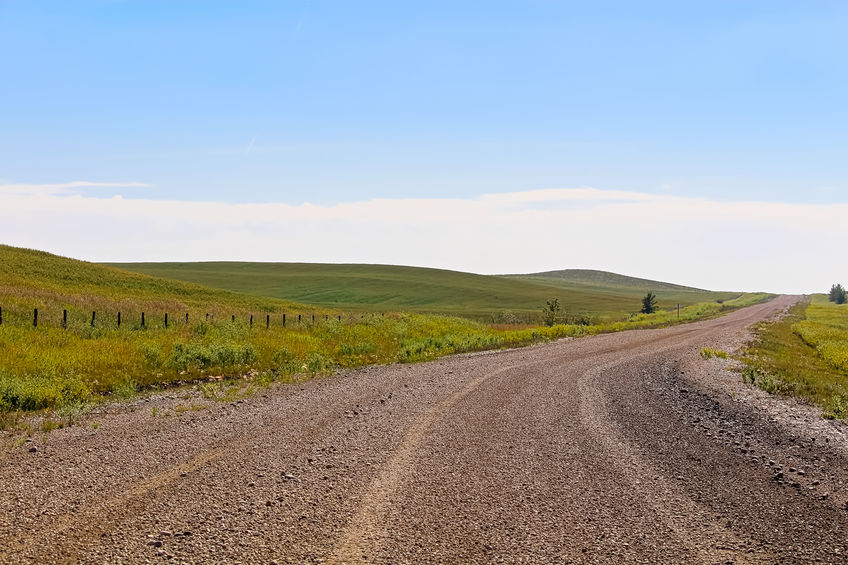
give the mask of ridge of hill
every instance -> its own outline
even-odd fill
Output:
[[[588,285],[592,286],[634,288],[643,291],[672,290],[702,292],[712,292],[704,289],[686,286],[660,281],[629,276],[607,271],[587,269],[564,269],[558,270],[525,274],[500,275],[507,278],[545,282],[552,282]]]

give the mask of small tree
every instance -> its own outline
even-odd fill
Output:
[[[559,315],[560,305],[557,297],[547,301],[545,306],[542,311],[543,321],[546,326],[553,326],[556,322]]]
[[[646,296],[642,300],[642,304],[641,313],[648,314],[654,313],[657,309],[657,300],[656,295],[649,291]]]
[[[838,304],[845,304],[848,299],[848,295],[844,287],[840,284],[836,284],[831,287],[829,295],[829,300]]]
[[[838,304],[845,304],[848,299],[848,294],[845,289],[841,284],[836,284],[831,287],[829,295],[829,300]]]

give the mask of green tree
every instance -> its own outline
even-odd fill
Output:
[[[646,296],[642,300],[642,304],[641,313],[650,314],[656,312],[657,308],[657,300],[656,295],[649,291]]]
[[[556,323],[559,316],[560,306],[558,298],[554,298],[547,301],[545,306],[542,311],[543,321],[546,326],[552,326]]]
[[[836,284],[831,287],[829,294],[829,300],[838,304],[842,304],[846,302],[846,291],[841,284]]]
[[[841,284],[836,284],[831,287],[829,295],[829,300],[838,304],[845,304],[848,299],[848,294],[845,289]]]

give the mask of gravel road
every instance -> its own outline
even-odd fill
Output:
[[[424,364],[375,367],[268,389],[240,402],[215,402],[169,393],[102,410],[80,425],[51,432],[48,439],[7,450],[0,460],[0,563],[533,563],[848,563],[848,444],[844,425],[820,420],[814,410],[746,388],[724,360],[699,357],[702,346],[733,350],[747,339],[746,327],[793,304],[794,297],[782,297],[714,320],[664,329],[624,332],[500,352],[458,356]]]

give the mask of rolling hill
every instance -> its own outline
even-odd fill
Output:
[[[305,265],[248,263],[148,264],[148,270],[171,277],[200,280],[220,288],[139,273],[0,244],[0,414],[65,406],[73,410],[102,394],[129,398],[141,388],[191,381],[203,382],[204,395],[230,397],[220,379],[236,376],[237,388],[310,374],[369,364],[420,361],[454,353],[519,346],[565,337],[662,326],[712,317],[769,298],[765,295],[745,295],[718,305],[714,299],[728,295],[688,289],[658,290],[668,305],[673,300],[698,303],[683,309],[679,317],[672,312],[641,315],[619,321],[558,318],[552,327],[491,326],[467,319],[410,312],[379,315],[368,310],[412,310],[491,317],[497,308],[521,309],[534,316],[545,299],[559,295],[568,308],[604,311],[622,319],[645,291],[621,278],[601,284],[560,279],[530,280],[407,267],[356,265]],[[286,300],[293,296],[307,298],[312,306]]]
[[[679,303],[683,306],[705,301],[727,300],[740,294],[729,292],[713,292],[599,271],[571,270],[523,275],[484,275],[429,268],[383,265],[345,264],[230,262],[196,262],[192,263],[117,263],[112,266],[145,274],[181,280],[253,295],[266,296],[339,309],[384,311],[397,310],[460,315],[477,319],[493,319],[506,311],[525,317],[535,316],[548,298],[559,298],[564,310],[572,314],[587,314],[607,318],[622,317],[638,310],[641,297],[649,290],[657,292],[661,307],[669,308]]]

